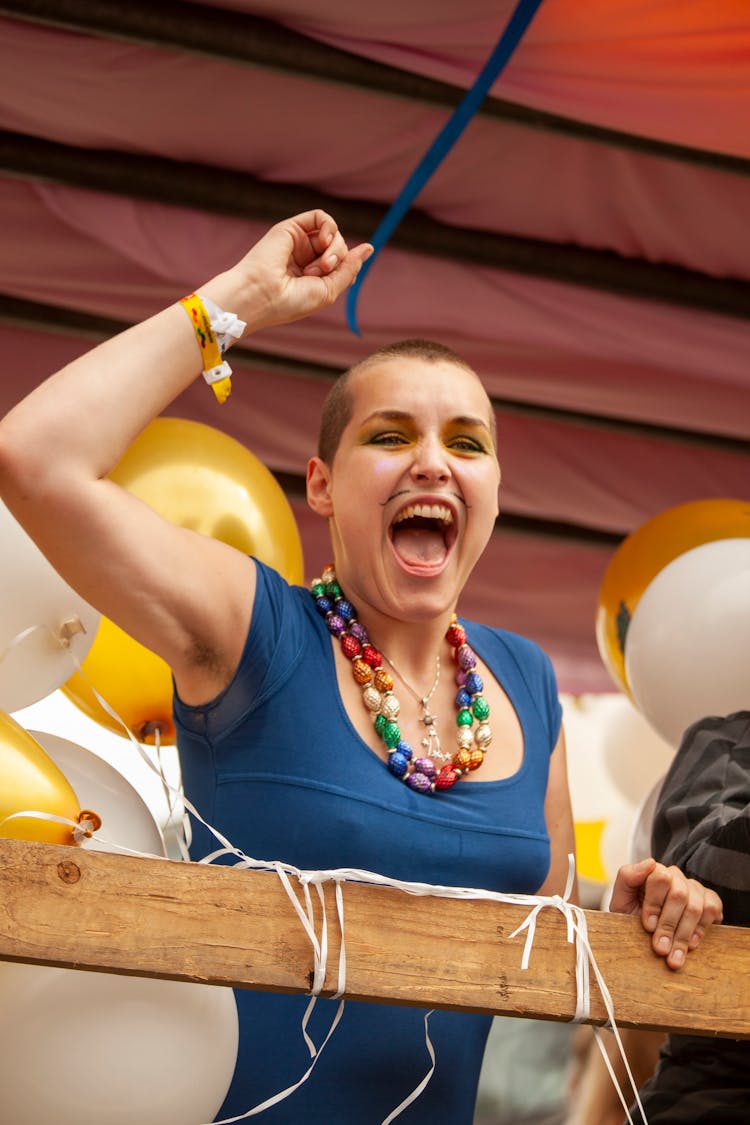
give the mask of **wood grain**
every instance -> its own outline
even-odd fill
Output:
[[[111,854],[0,838],[0,959],[288,992],[309,992],[314,964],[311,943],[275,873]],[[539,914],[530,968],[521,970],[524,936],[509,937],[529,911],[525,906],[409,895],[394,888],[348,882],[344,885],[347,998],[570,1021],[576,1005],[574,949],[566,940],[565,920],[555,909]],[[680,973],[673,973],[653,952],[638,919],[586,910],[590,944],[613,1001],[617,1024],[750,1039],[750,931],[734,927],[714,927]],[[332,885],[326,887],[329,950],[324,995],[335,993],[340,939]],[[590,1023],[606,1022],[605,1005],[592,975]],[[312,893],[318,917],[321,911],[316,892]]]

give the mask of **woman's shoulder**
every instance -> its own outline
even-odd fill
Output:
[[[498,659],[512,662],[522,671],[545,676],[554,675],[550,658],[541,646],[534,640],[518,633],[497,627],[490,626],[469,620],[460,619],[466,629],[468,638],[488,651],[495,654]]]

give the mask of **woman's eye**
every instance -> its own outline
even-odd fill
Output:
[[[372,443],[382,445],[397,445],[406,444],[407,438],[402,434],[395,432],[378,433],[370,439]]]
[[[472,438],[463,436],[452,439],[450,443],[450,448],[462,452],[484,453],[485,449],[481,442]]]

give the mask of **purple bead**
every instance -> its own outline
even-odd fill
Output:
[[[397,744],[396,750],[403,755],[409,761],[412,757],[413,753],[412,749],[406,741],[402,740]]]
[[[413,761],[413,766],[415,773],[420,773],[426,776],[431,781],[435,778],[437,771],[436,767],[432,759],[428,758],[418,758]]]
[[[408,767],[408,759],[404,754],[396,750],[389,757],[387,765],[390,771],[397,777],[402,778],[407,771]]]
[[[326,616],[333,608],[333,599],[323,595],[315,599],[315,603],[318,610],[322,616]]]
[[[408,775],[405,780],[406,784],[415,791],[422,793],[426,793],[430,791],[432,786],[432,782],[424,774],[415,772]]]
[[[357,621],[353,621],[350,626],[349,630],[352,636],[353,636],[363,645],[369,642],[369,637],[367,631],[363,625]]]
[[[345,599],[341,598],[336,603],[336,611],[345,621],[350,622],[356,617],[356,611],[353,605]]]
[[[464,687],[460,688],[455,697],[455,706],[458,708],[465,708],[470,706],[472,695],[465,685]]]
[[[465,644],[458,649],[458,662],[460,667],[465,670],[468,671],[475,667],[476,663],[476,658],[470,646]]]
[[[473,671],[467,674],[465,685],[468,692],[473,696],[481,693],[484,687],[482,677],[477,673]]]
[[[466,680],[467,673],[464,670],[460,669],[455,673],[455,681],[457,685],[464,685]]]
[[[331,613],[327,619],[327,627],[332,634],[336,636],[340,636],[346,628],[346,623],[342,617],[335,613]]]

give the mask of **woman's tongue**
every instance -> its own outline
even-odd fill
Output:
[[[404,564],[413,566],[429,564],[434,565],[440,563],[445,558],[446,549],[443,532],[438,529],[397,527],[393,531],[393,543],[397,554]]]

